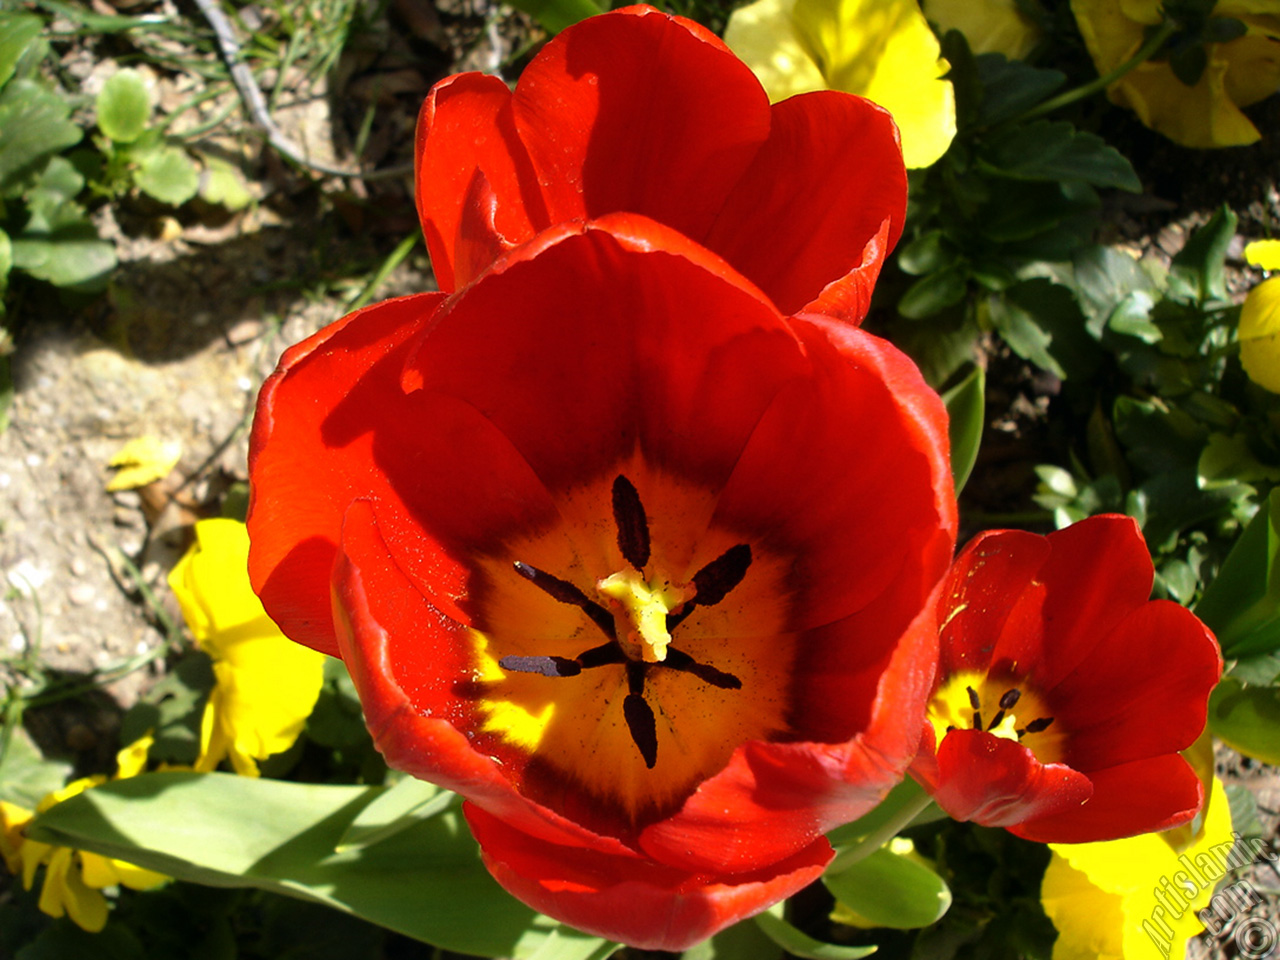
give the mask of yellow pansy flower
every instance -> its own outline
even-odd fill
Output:
[[[1116,104],[1133,110],[1142,123],[1185,147],[1204,148],[1246,145],[1261,139],[1258,130],[1240,110],[1280,90],[1280,13],[1274,0],[1219,0],[1212,13],[1216,17],[1240,19],[1247,33],[1229,42],[1205,44],[1208,62],[1198,82],[1190,87],[1180,81],[1167,61],[1150,59],[1134,68],[1109,87],[1108,96]],[[1161,0],[1072,0],[1071,6],[1086,45],[1100,75],[1106,75],[1132,57],[1144,43],[1146,29],[1162,22]]]
[[[1268,271],[1280,271],[1280,240],[1274,239],[1265,239],[1248,243],[1245,247],[1244,252],[1247,263],[1251,266]]]
[[[1222,783],[1215,777],[1199,831],[1188,836],[1186,828],[1106,842],[1077,844],[1049,844],[1053,855],[1041,886],[1043,908],[1059,932],[1052,960],[1178,960],[1185,956],[1187,940],[1204,929],[1196,914],[1210,904],[1217,883],[1233,868],[1252,859],[1252,851],[1243,847],[1232,853],[1235,844],[1228,802]]]
[[[179,602],[185,619],[200,648],[211,656],[216,683],[202,717],[200,754],[193,768],[209,772],[227,757],[239,775],[258,776],[257,761],[287,749],[295,742],[318,698],[323,680],[324,656],[287,639],[267,615],[250,585],[247,570],[249,541],[245,525],[230,519],[212,519],[196,523],[196,542],[171,572],[168,581]]]
[[[900,130],[906,167],[928,167],[944,154],[956,132],[954,93],[951,83],[941,78],[950,68],[916,0],[759,0],[732,13],[725,32],[725,42],[756,74],[773,102],[804,92],[833,89],[864,96],[890,111]]]
[[[1240,345],[1241,362],[1248,377],[1259,385],[1274,393],[1280,393],[1280,277],[1274,277],[1260,283],[1250,291],[1242,308],[1237,334]]]
[[[1040,38],[1040,29],[1020,11],[1014,0],[924,0],[924,11],[927,18],[938,26],[942,34],[953,29],[961,31],[974,54],[1000,53],[1009,59],[1023,59],[1033,49]]]
[[[123,861],[88,852],[43,843],[24,837],[24,828],[36,813],[42,813],[62,802],[106,781],[107,777],[97,775],[77,780],[45,796],[33,812],[13,803],[0,801],[0,854],[10,872],[21,875],[25,890],[31,890],[39,866],[46,866],[38,906],[41,911],[54,918],[66,916],[88,932],[99,932],[105,925],[109,909],[102,889],[121,885],[140,890],[152,889],[168,881],[169,877]],[[135,776],[143,770],[153,738],[148,735],[117,753],[117,780]]]

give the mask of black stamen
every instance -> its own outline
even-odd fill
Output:
[[[1052,716],[1047,718],[1040,718],[1028,723],[1025,729],[1025,733],[1038,733],[1048,728],[1055,721]]]
[[[979,731],[983,730],[983,724],[980,712],[975,710],[972,716],[972,728]]]
[[[970,705],[973,710],[979,710],[981,705],[979,696],[973,687],[969,686],[966,689]]]
[[[519,561],[514,561],[514,568],[518,573],[559,602],[578,607],[611,639],[616,639],[616,629],[613,615],[599,604],[589,598],[577,587],[573,584]]]
[[[669,636],[678,625],[684,621],[693,611],[697,606],[696,602],[691,600],[687,602],[676,613],[667,613],[665,621],[665,627]]]
[[[656,721],[652,708],[640,694],[630,693],[625,698],[623,704],[624,717],[631,735],[647,767],[651,769],[655,766],[657,754]]]
[[[649,665],[641,661],[628,660],[626,664],[626,673],[629,692],[635,695],[642,695],[643,693],[646,672]]]
[[[998,704],[1002,710],[1007,710],[1011,709],[1016,705],[1020,698],[1021,694],[1020,690],[1013,688],[1004,693],[1001,697]]]
[[[731,548],[719,557],[706,565],[694,575],[693,582],[695,589],[695,603],[704,606],[710,606],[721,602],[728,593],[743,580],[752,561],[752,554],[749,544],[740,544]]]
[[[987,731],[991,731],[998,727],[1006,715],[1006,710],[1000,709],[990,723],[986,728]]]
[[[502,657],[499,661],[499,665],[502,669],[514,672],[533,673],[548,677],[567,677],[579,675],[583,666],[577,661],[555,656],[513,656]]]
[[[711,686],[723,689],[742,689],[741,681],[734,675],[717,669],[709,665],[697,662],[689,654],[668,646],[666,659],[654,665],[689,673]]]
[[[650,558],[650,541],[646,515],[636,487],[625,476],[619,475],[614,481],[612,489],[612,508],[618,532],[617,542],[623,557],[638,571],[642,571]]]
[[[607,643],[587,650],[574,659],[583,669],[625,662],[626,656],[616,642],[611,641]]]

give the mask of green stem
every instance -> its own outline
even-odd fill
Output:
[[[1160,27],[1142,47],[1129,59],[1104,76],[1044,102],[1024,113],[1014,122],[1023,122],[1040,117],[1105,89],[1142,63],[1150,59],[1179,28],[1179,24],[1172,20],[1165,20]]]
[[[913,822],[932,805],[933,801],[929,794],[922,791],[919,796],[907,804],[892,817],[854,845],[840,852],[828,867],[826,873],[833,875],[843,871],[869,856]]]

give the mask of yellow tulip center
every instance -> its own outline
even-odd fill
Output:
[[[1026,680],[997,680],[976,671],[962,671],[951,676],[942,684],[929,703],[927,715],[938,744],[951,730],[972,729],[983,731],[1004,739],[1014,740],[1029,748],[1041,763],[1051,763],[1062,759],[1064,737],[1061,727],[1054,727],[1054,719],[1043,698]]]
[[[791,563],[711,523],[716,499],[710,493],[653,472],[638,460],[624,473],[567,495],[559,507],[564,524],[506,545],[506,555],[481,560],[482,580],[476,630],[476,698],[483,731],[529,758],[518,763],[530,793],[553,805],[575,787],[634,821],[680,800],[701,780],[718,772],[740,742],[784,736],[794,645],[786,631]],[[649,516],[630,474],[643,482],[648,503],[663,508]]]

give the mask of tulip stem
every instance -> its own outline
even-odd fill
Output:
[[[1018,118],[1019,123],[1040,117],[1105,89],[1142,63],[1154,56],[1181,26],[1176,20],[1166,19],[1132,57],[1105,75],[1050,99],[1027,111]]]
[[[853,845],[839,852],[825,872],[830,875],[840,873],[869,856],[924,814],[933,805],[933,798],[921,789],[921,793],[906,804],[891,817]]]

